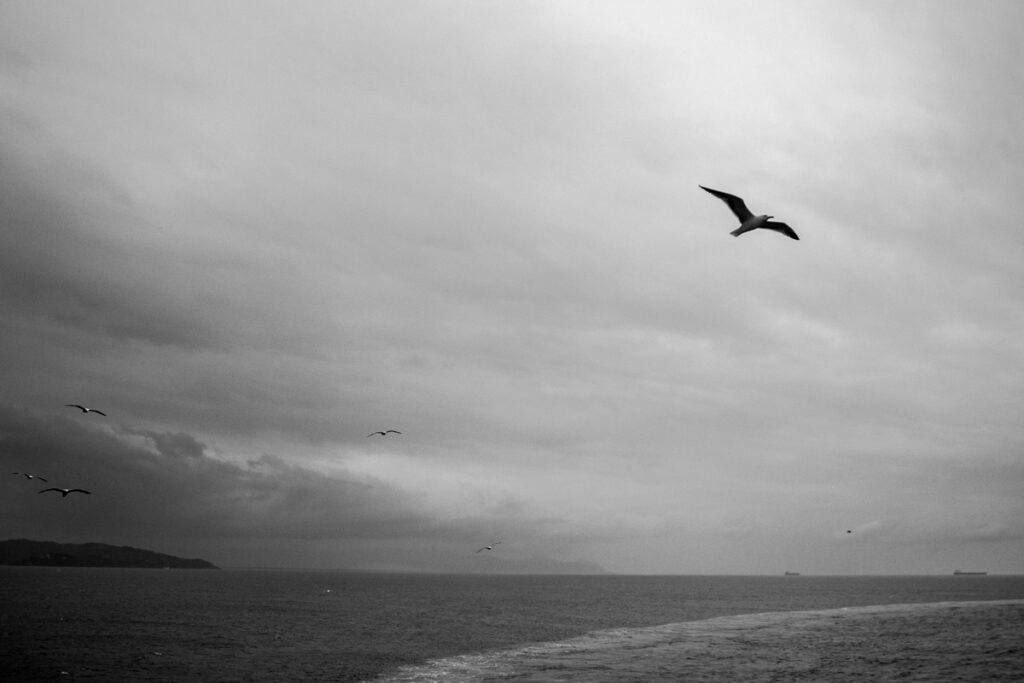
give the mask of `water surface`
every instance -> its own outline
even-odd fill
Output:
[[[1024,577],[929,577],[491,576],[376,574],[286,571],[223,571],[0,567],[0,679],[40,680],[66,674],[80,679],[270,681],[293,680],[354,681],[409,674],[409,668],[452,657],[481,656],[571,640],[598,631],[618,630],[627,640],[640,637],[629,630],[730,616],[875,605],[1011,599],[1024,599]]]

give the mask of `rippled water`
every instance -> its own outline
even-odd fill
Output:
[[[654,627],[600,631],[572,639],[498,651],[457,656],[399,669],[377,679],[382,683],[471,683],[487,681],[608,683],[672,681],[827,681],[834,683],[861,681],[1020,681],[1024,676],[1024,600],[985,602],[954,602],[754,614],[678,623]]]
[[[623,653],[642,644],[644,659],[659,660],[666,629],[708,629],[720,635],[754,617],[744,617],[737,622],[705,621],[703,625],[663,626],[736,615],[904,603],[1024,599],[1024,577],[810,577],[456,576],[309,572],[0,568],[0,680],[48,680],[67,672],[63,679],[183,681],[388,680],[452,680],[460,666],[470,681],[500,673],[470,673],[469,662],[501,663],[501,677],[524,680],[603,680],[592,671],[576,679],[552,677],[566,665],[544,663],[573,647],[611,661],[608,680],[628,680],[626,672],[612,663],[629,660]],[[665,661],[666,680],[702,680],[671,676],[682,663]],[[771,628],[798,633],[797,624],[782,621]],[[958,637],[972,627],[961,625],[946,629]],[[649,670],[633,680],[659,680]],[[400,679],[417,675],[443,678]],[[759,627],[750,633],[770,633]]]

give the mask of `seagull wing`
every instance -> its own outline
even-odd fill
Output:
[[[384,436],[385,435],[384,432],[380,431],[377,431],[367,435],[367,439],[368,438],[375,435],[380,435]]]
[[[48,483],[48,480],[40,476],[36,475],[33,477],[37,479],[45,483]]]
[[[397,430],[389,429],[386,433],[402,434],[403,433]]]
[[[766,221],[761,227],[779,232],[795,240],[799,240],[797,233],[786,223],[771,221]]]
[[[725,202],[741,223],[753,217],[753,215],[746,206],[743,199],[734,195],[724,192],[715,190],[699,185],[701,188]]]
[[[50,491],[54,491],[59,492],[63,494],[64,493],[63,489],[55,488],[56,487],[52,487],[50,488],[44,489],[39,491],[40,494],[46,492]]]
[[[89,412],[93,412],[98,414],[102,416],[107,416],[106,413],[103,412],[98,410],[92,409],[90,409]]]
[[[91,492],[83,489],[77,488],[72,488],[74,489],[70,489],[66,492],[70,493],[73,492],[80,492],[91,496]]]
[[[79,409],[84,412],[87,412],[87,410],[84,406],[77,404],[65,404],[66,407],[74,407]]]

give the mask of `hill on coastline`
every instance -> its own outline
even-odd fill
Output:
[[[0,565],[33,566],[90,567],[155,568],[190,569],[218,569],[213,564],[201,559],[187,559],[127,546],[116,546],[100,543],[71,544],[23,539],[0,541]]]

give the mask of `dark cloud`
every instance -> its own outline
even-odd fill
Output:
[[[99,176],[99,172],[77,175],[66,168],[85,164],[72,158],[56,159],[43,168],[32,168],[5,144],[0,162],[0,210],[4,215],[5,248],[0,256],[0,303],[9,316],[50,320],[93,336],[95,347],[112,340],[131,340],[196,349],[221,347],[215,332],[176,298],[168,283],[174,278],[167,268],[167,259],[157,254],[136,251],[131,248],[132,230],[153,231],[150,225],[121,226],[122,232],[103,238],[92,232],[92,223],[114,218],[106,215],[93,215],[75,202],[82,195],[111,195],[110,180]],[[141,219],[131,210],[129,220]],[[111,200],[117,206],[119,197]]]
[[[400,538],[423,533],[437,523],[433,513],[415,495],[368,477],[329,476],[288,462],[278,456],[264,455],[239,464],[212,456],[207,446],[189,434],[120,430],[93,424],[86,426],[69,417],[37,417],[7,408],[0,415],[0,446],[7,471],[36,471],[58,486],[78,486],[92,491],[93,496],[79,500],[47,500],[36,496],[36,487],[15,477],[5,480],[4,515],[18,535],[29,536],[50,533],[124,536],[149,534],[164,538],[337,539],[367,537]]]

